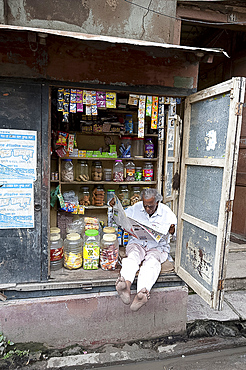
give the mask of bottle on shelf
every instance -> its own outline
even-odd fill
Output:
[[[98,269],[100,252],[100,238],[98,230],[92,229],[90,229],[85,231],[85,241],[83,249],[83,267],[85,270]]]
[[[79,160],[77,161],[76,172],[76,181],[82,181],[84,182],[89,181],[89,170],[87,161],[83,160]]]
[[[145,158],[154,158],[154,144],[151,138],[146,138],[145,147]]]
[[[104,234],[102,240],[101,239],[100,258],[100,265],[103,270],[113,270],[117,267],[119,252],[119,245],[118,243],[117,236],[114,232],[109,234]]]
[[[143,167],[143,181],[153,181],[154,172],[153,169],[153,164],[150,162],[145,162],[144,166]]]
[[[89,187],[87,186],[81,186],[79,192],[79,203],[80,205],[89,206],[90,204],[90,196]]]
[[[122,206],[124,207],[128,207],[130,204],[130,193],[127,185],[120,185],[119,188],[118,193],[118,197],[121,202]]]
[[[77,233],[70,233],[69,235],[68,233],[64,242],[64,267],[71,270],[80,268],[82,265],[82,240],[79,234]]]
[[[52,233],[50,235],[50,267],[51,271],[55,271],[58,270],[63,267],[63,241],[60,235],[60,232],[54,232],[55,230],[53,229],[56,229],[61,230],[57,228],[51,228]]]
[[[138,202],[141,201],[141,191],[140,186],[139,186],[135,185],[137,186],[132,186],[130,202],[130,205],[133,205]]]
[[[125,168],[125,181],[135,181],[135,165],[132,161],[128,161],[130,162],[126,163]]]
[[[103,171],[102,162],[100,161],[94,161],[92,164],[92,168],[91,175],[92,181],[102,181],[103,177]]]

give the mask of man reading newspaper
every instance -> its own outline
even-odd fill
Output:
[[[124,304],[130,304],[130,288],[138,269],[139,273],[137,283],[137,293],[130,307],[131,311],[137,311],[147,302],[150,297],[150,290],[155,283],[161,271],[161,264],[167,260],[169,256],[170,246],[170,234],[174,235],[177,222],[176,216],[169,207],[161,203],[162,195],[158,193],[156,189],[152,188],[145,188],[141,194],[143,200],[129,207],[125,210],[126,216],[132,220],[136,220],[140,224],[158,232],[159,238],[154,237],[147,237],[148,233],[145,238],[139,238],[134,236],[130,236],[126,249],[126,258],[122,258],[122,266],[119,277],[116,282],[116,289],[120,297]],[[114,197],[109,203],[113,207],[117,205]],[[137,236],[133,229],[132,234]]]

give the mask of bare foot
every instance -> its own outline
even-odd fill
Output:
[[[117,279],[117,280],[115,284],[116,285],[116,289],[120,297],[124,304],[129,305],[130,303],[130,289],[131,283],[127,281],[121,276]]]
[[[146,304],[150,297],[150,295],[147,289],[145,288],[144,288],[140,290],[135,297],[130,307],[131,310],[133,311],[137,311],[145,304]]]

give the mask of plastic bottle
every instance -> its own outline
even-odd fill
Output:
[[[154,145],[151,138],[147,138],[145,144],[145,157],[148,158],[154,158]]]
[[[128,207],[130,204],[130,197],[129,190],[127,186],[128,185],[120,185],[119,188],[118,193],[118,197],[121,202],[122,206],[124,207]]]
[[[63,161],[62,159],[61,170],[61,181],[65,182],[69,182],[74,181],[74,168],[73,164],[72,159],[64,159]]]

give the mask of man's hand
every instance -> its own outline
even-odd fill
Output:
[[[109,205],[113,208],[113,207],[115,204],[115,198],[114,197],[109,201]]]
[[[175,225],[173,224],[171,224],[169,230],[169,232],[172,236],[175,232]]]

